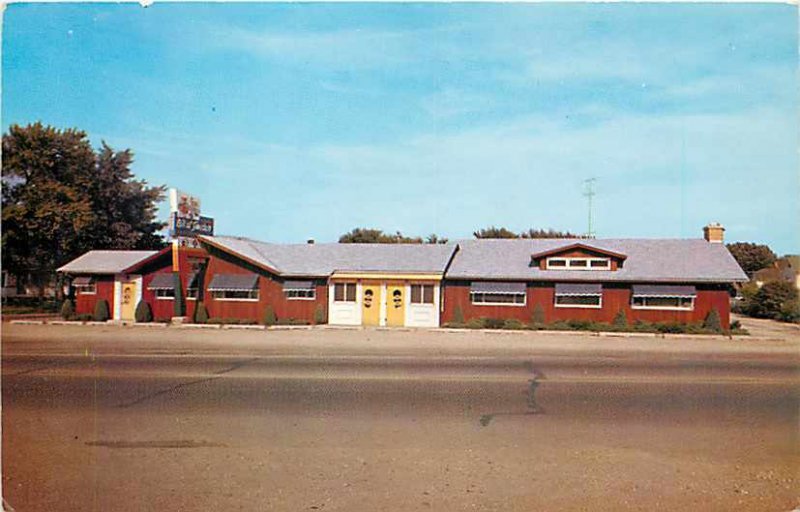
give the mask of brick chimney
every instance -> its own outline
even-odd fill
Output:
[[[307,242],[307,244],[311,245],[315,244],[315,240],[313,239],[308,239]]]
[[[703,228],[704,236],[705,240],[711,243],[724,243],[724,234],[725,228],[719,223],[714,222],[709,224]]]

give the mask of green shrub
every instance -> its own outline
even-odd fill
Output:
[[[65,320],[69,320],[72,319],[75,313],[72,301],[68,299],[63,302],[60,313],[62,318]]]
[[[782,305],[776,319],[786,322],[800,323],[800,302],[796,299],[786,300]]]
[[[293,318],[283,318],[276,321],[275,325],[309,325],[309,321],[302,319]]]
[[[84,314],[80,314],[73,317],[73,320],[80,321],[92,321],[94,318],[93,314],[85,313]]]
[[[457,305],[454,310],[452,322],[456,324],[464,324],[465,322],[463,312],[461,307]]]
[[[271,305],[267,305],[264,312],[263,319],[263,325],[270,326],[276,324],[277,320],[274,310]]]
[[[531,319],[531,323],[535,325],[541,325],[545,323],[545,316],[543,308],[540,304],[536,304],[534,307]]]
[[[721,321],[719,313],[716,308],[710,311],[705,318],[703,325],[704,328],[715,332],[722,332],[722,328]]]
[[[474,329],[481,329],[485,326],[483,318],[472,318],[465,324],[467,328]]]
[[[615,328],[624,329],[628,327],[628,321],[624,310],[620,309],[614,318],[612,324]]]
[[[207,309],[203,301],[198,301],[195,308],[193,322],[199,324],[204,324],[208,322],[209,318]]]
[[[573,319],[567,321],[567,325],[571,328],[575,330],[593,330],[594,324],[593,322],[585,320]]]
[[[317,305],[315,309],[314,316],[314,324],[319,325],[317,324],[322,324],[326,323],[326,318],[325,311],[322,305]]]
[[[525,328],[525,324],[519,320],[515,319],[506,319],[503,324],[503,329],[516,330],[520,330]]]
[[[254,325],[257,323],[251,319],[244,319],[225,317],[227,318],[216,317],[212,317],[207,320],[206,324],[229,325]]]
[[[557,321],[546,325],[545,329],[552,330],[574,330],[574,328],[568,323],[564,321]]]
[[[505,324],[505,320],[496,318],[484,318],[483,321],[484,328],[491,329],[503,329]]]
[[[780,318],[783,307],[786,302],[790,302],[797,299],[798,294],[796,289],[791,283],[780,281],[766,283],[755,293],[751,299],[747,300],[744,309],[745,313],[749,315],[761,318],[771,318],[775,319]]]
[[[96,302],[94,311],[93,320],[99,322],[106,322],[109,318],[109,308],[108,303],[105,299],[101,299]]]
[[[675,334],[684,333],[685,329],[683,325],[678,323],[670,322],[661,322],[656,324],[655,325],[655,329],[658,333],[667,334]]]
[[[147,323],[152,321],[153,319],[152,311],[150,305],[146,301],[142,300],[137,305],[135,312],[135,321],[139,323]]]

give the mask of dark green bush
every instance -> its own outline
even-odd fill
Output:
[[[798,293],[796,288],[789,282],[777,281],[765,283],[750,299],[746,299],[742,310],[748,315],[761,318],[768,318],[779,319],[781,315],[785,303],[795,301],[798,297]]]
[[[263,319],[263,325],[270,326],[276,324],[277,320],[274,310],[271,305],[267,305],[264,312]]]
[[[457,305],[454,310],[453,316],[452,323],[457,324],[464,324],[465,322],[463,312],[461,307]]]
[[[722,332],[722,328],[721,321],[719,313],[716,309],[712,309],[707,315],[703,323],[703,328],[716,332]]]
[[[520,330],[525,328],[525,324],[519,320],[515,319],[506,319],[503,324],[503,329],[516,330]]]
[[[207,320],[206,324],[231,325],[254,325],[258,323],[254,320],[248,319],[232,318],[228,318],[212,317]]]
[[[109,308],[108,303],[105,299],[101,299],[96,302],[93,317],[94,321],[103,322],[107,321],[109,318]]]
[[[684,333],[685,329],[684,325],[676,323],[670,322],[660,322],[655,325],[655,329],[658,333],[667,334],[665,333],[675,334]]]
[[[141,323],[148,323],[153,320],[153,316],[152,311],[150,305],[146,301],[142,300],[137,305],[135,312],[135,321]]]
[[[93,315],[88,313],[83,313],[85,314],[80,314],[73,317],[73,320],[80,321],[90,321],[94,320],[94,316]]]
[[[567,321],[569,327],[575,330],[594,330],[594,323],[587,320],[572,319]]]
[[[315,309],[314,316],[314,324],[318,325],[326,323],[326,318],[325,311],[322,305],[317,305]]]
[[[474,329],[481,329],[485,326],[483,318],[472,318],[465,324],[467,328]]]
[[[776,319],[786,322],[791,322],[796,323],[800,322],[800,301],[797,299],[792,299],[784,302],[781,307]]]
[[[543,308],[540,304],[536,304],[534,307],[531,319],[531,323],[536,325],[540,325],[545,323],[545,316]]]
[[[628,321],[624,310],[620,309],[614,318],[612,324],[615,328],[623,329],[628,327]]]
[[[203,301],[198,301],[195,308],[193,322],[199,324],[204,324],[208,322],[209,318],[207,309]]]
[[[294,318],[281,318],[276,321],[275,325],[309,325],[309,322],[307,320]]]
[[[491,329],[503,329],[505,325],[505,320],[496,318],[484,318],[483,321],[484,328]]]
[[[72,301],[67,298],[62,305],[60,313],[62,318],[65,320],[71,320],[75,313]]]

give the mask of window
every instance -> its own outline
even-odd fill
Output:
[[[485,304],[508,305],[525,305],[526,301],[526,295],[523,293],[491,293],[473,292],[471,295],[471,302],[474,304]]]
[[[653,309],[676,310],[692,310],[694,306],[694,299],[696,295],[696,288],[691,285],[633,285],[632,292],[631,306],[635,309]]]
[[[356,302],[356,283],[334,283],[334,301],[339,302]]]
[[[290,300],[297,299],[315,299],[315,291],[312,287],[311,289],[284,289],[285,298]]]
[[[77,293],[81,295],[96,294],[96,285],[93,281],[92,283],[84,285],[77,285],[75,286]]]
[[[638,296],[633,296],[632,301],[632,307],[640,309],[682,309],[689,310],[693,309],[694,301],[694,297],[660,297]]]
[[[154,292],[157,299],[165,300],[169,300],[174,299],[175,295],[175,289],[155,289]]]
[[[555,287],[555,307],[574,308],[602,308],[602,288],[601,284],[591,283],[557,283]]]
[[[411,304],[433,304],[434,290],[432,285],[411,284]]]
[[[209,290],[213,299],[222,300],[252,300],[257,301],[259,298],[259,289],[252,289],[248,290]]]
[[[548,258],[546,261],[546,269],[564,269],[566,268],[578,270],[611,270],[611,262],[610,258],[570,257],[572,258]]]
[[[601,295],[557,295],[556,298],[555,305],[563,307],[601,307]]]
[[[470,290],[471,303],[479,305],[507,305],[516,306],[525,305],[527,286],[525,282],[472,282]]]

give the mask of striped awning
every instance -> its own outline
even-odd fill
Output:
[[[256,288],[258,281],[258,274],[218,274],[214,275],[208,287],[208,291],[243,291],[252,290]]]
[[[285,281],[283,284],[283,290],[314,290],[314,281],[299,281],[295,280],[293,281]]]
[[[72,281],[72,285],[76,287],[84,287],[91,286],[94,282],[94,278],[90,276],[80,276],[82,277],[77,277]]]
[[[602,294],[602,285],[597,283],[557,283],[555,286],[555,294],[559,296],[593,296]]]
[[[664,285],[645,284],[641,285],[632,285],[633,296],[642,297],[696,297],[696,287],[691,285]]]
[[[159,273],[155,274],[148,286],[148,290],[173,290],[175,282],[174,281],[174,277],[172,273]]]
[[[479,282],[471,282],[470,293],[483,293],[506,294],[522,294],[526,293],[526,283],[522,282],[500,282],[483,281]]]

